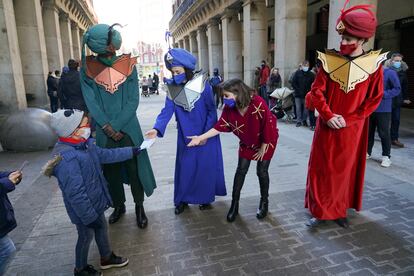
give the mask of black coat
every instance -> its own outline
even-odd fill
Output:
[[[292,86],[294,90],[294,96],[298,98],[305,98],[306,94],[310,91],[311,87],[312,84],[315,78],[315,77],[314,73],[309,70],[306,73],[302,70],[298,70],[294,75],[292,81]]]
[[[15,185],[8,179],[10,172],[0,172],[0,239],[5,236],[14,229],[17,225],[14,214],[14,211],[10,201],[9,200],[7,194],[15,189]]]
[[[52,97],[54,96],[53,93],[58,91],[58,85],[59,81],[56,77],[49,75],[47,79],[47,92],[50,97]]]
[[[80,73],[76,70],[71,70],[64,74],[61,78],[59,83],[58,94],[61,103],[64,108],[69,109],[75,109],[85,111],[87,111],[87,107],[85,103],[80,85]]]

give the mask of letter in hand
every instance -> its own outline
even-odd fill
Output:
[[[152,129],[150,130],[145,133],[145,137],[148,139],[152,139],[157,138],[158,132],[156,129]]]
[[[15,171],[11,173],[8,177],[8,178],[14,185],[18,185],[21,182],[22,178],[22,173],[19,171]]]

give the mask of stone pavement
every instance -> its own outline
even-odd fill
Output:
[[[414,275],[414,183],[412,176],[414,172],[414,133],[409,129],[404,128],[401,139],[408,146],[404,149],[392,149],[393,166],[385,170],[379,166],[380,144],[377,140],[373,153],[374,159],[368,161],[363,207],[363,211],[359,213],[350,211],[351,229],[342,229],[332,223],[328,223],[316,231],[310,231],[303,225],[309,214],[303,207],[305,179],[310,145],[313,134],[310,130],[279,122],[280,140],[276,155],[271,164],[270,213],[264,221],[256,220],[255,213],[259,200],[259,187],[253,164],[246,179],[242,194],[239,218],[232,224],[227,223],[225,217],[230,204],[230,196],[219,198],[211,210],[201,211],[196,206],[192,206],[179,216],[175,216],[172,204],[176,133],[175,122],[172,118],[165,138],[159,140],[150,151],[151,158],[158,185],[154,195],[146,200],[145,205],[149,219],[149,227],[144,230],[137,229],[135,222],[134,206],[128,191],[127,213],[118,223],[109,227],[109,235],[115,252],[130,258],[130,263],[126,268],[104,271],[106,275]],[[10,266],[6,275],[71,275],[74,261],[74,246],[76,242],[76,230],[67,217],[56,181],[39,175],[40,168],[46,162],[49,152],[23,154],[0,153],[1,169],[15,168],[25,159],[32,161],[25,172],[25,179],[10,196],[15,208],[19,227],[10,234],[19,249]],[[237,163],[237,139],[231,134],[221,135],[228,193],[231,196],[232,180]],[[163,95],[142,99],[138,113],[144,131],[150,128],[163,103]],[[89,262],[97,267],[99,256],[96,245],[92,243]]]

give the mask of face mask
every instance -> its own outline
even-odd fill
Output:
[[[80,135],[78,135],[86,140],[89,139],[89,138],[91,134],[91,129],[88,127],[84,127],[80,128],[82,131]]]
[[[223,103],[231,108],[234,108],[236,106],[236,102],[235,99],[230,99],[224,98],[223,102],[225,102]]]
[[[394,61],[393,63],[393,67],[397,69],[399,69],[401,66],[401,62],[399,61]]]
[[[358,47],[359,46],[355,43],[351,44],[341,44],[340,47],[340,54],[345,55],[345,56],[349,55],[355,51]]]
[[[180,84],[184,82],[186,79],[186,74],[184,73],[183,73],[173,76],[174,81],[176,84]]]
[[[303,66],[302,69],[302,71],[307,72],[309,69],[309,67],[307,67]]]

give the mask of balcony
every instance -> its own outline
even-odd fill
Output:
[[[177,9],[169,23],[169,25],[170,31],[174,25],[185,12],[197,1],[195,0],[184,0],[181,4]]]

